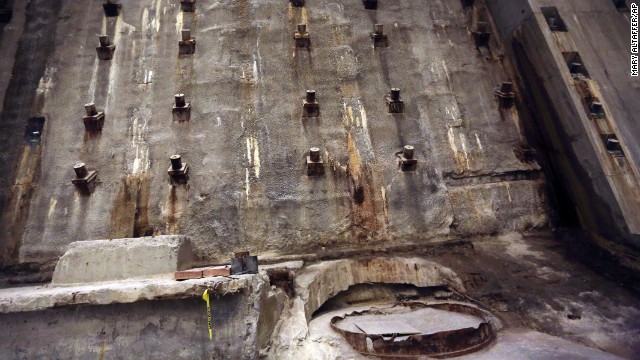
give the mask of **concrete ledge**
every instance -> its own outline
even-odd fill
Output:
[[[65,254],[61,257],[57,264],[53,275],[52,284],[64,284],[83,283],[118,280],[146,277],[188,269],[192,267],[192,248],[188,236],[157,236],[143,238],[107,240],[81,241],[72,243]]]
[[[103,305],[121,303],[131,303],[150,300],[179,299],[193,297],[200,297],[207,288],[212,295],[224,295],[258,287],[268,279],[262,275],[241,275],[230,277],[223,277],[182,281],[178,282],[173,279],[173,274],[165,274],[164,276],[150,279],[99,283],[70,286],[61,286],[45,285],[41,286],[0,289],[0,313],[11,313],[36,311],[65,306],[90,305]]]

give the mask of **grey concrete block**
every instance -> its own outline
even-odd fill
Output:
[[[175,235],[128,239],[81,241],[72,243],[66,252],[57,263],[54,273],[52,283],[57,284],[66,284],[118,280],[143,277],[173,272],[190,268],[192,264],[192,246],[188,237]]]

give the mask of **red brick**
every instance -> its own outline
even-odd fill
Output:
[[[247,251],[240,251],[242,252],[238,252],[234,253],[234,258],[241,258],[245,256],[249,256],[251,254]]]
[[[179,271],[175,272],[175,280],[199,279],[203,277],[203,273],[202,269],[190,269],[192,270]]]
[[[203,277],[207,277],[224,276],[229,276],[230,274],[230,268],[228,267],[211,267],[207,268],[203,268]]]

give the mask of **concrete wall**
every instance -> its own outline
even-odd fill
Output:
[[[538,164],[521,162],[513,150],[525,142],[518,130],[518,111],[500,112],[492,90],[507,79],[494,42],[490,53],[480,54],[470,34],[471,12],[458,1],[440,0],[383,2],[378,11],[364,11],[361,1],[312,1],[303,9],[290,8],[284,0],[198,1],[196,14],[181,14],[177,0],[123,1],[123,14],[117,18],[104,18],[100,1],[89,2],[34,0],[23,11],[16,7],[16,19],[27,16],[23,34],[1,39],[3,48],[8,40],[18,41],[16,60],[0,117],[2,229],[4,264],[54,261],[71,241],[134,237],[155,234],[185,234],[191,237],[197,257],[203,262],[228,258],[229,252],[243,248],[260,253],[302,253],[316,249],[424,242],[437,237],[478,235],[546,226],[544,184]],[[100,183],[91,197],[78,196],[71,183],[73,163],[80,161],[99,173]],[[106,123],[101,135],[86,135],[81,120],[84,102],[93,101],[106,113]],[[191,169],[189,186],[171,187],[167,174],[168,156],[180,152]],[[34,114],[47,117],[41,144],[25,145],[22,136],[26,119]],[[328,174],[320,178],[307,178],[304,160],[310,146],[320,146]],[[174,93],[183,92],[194,107],[191,122],[180,123],[170,120]],[[399,172],[395,155],[405,144],[414,144],[419,164],[416,173]],[[301,103],[306,89],[317,89],[322,118],[301,120]],[[95,50],[99,33],[109,33],[117,47],[113,62],[96,61]],[[197,41],[196,56],[178,57],[177,41],[181,27],[189,27]],[[403,115],[389,116],[384,99],[391,87],[401,87],[406,109]],[[312,40],[312,51],[296,51],[293,47],[293,32],[298,22],[307,22]],[[391,47],[373,50],[369,34],[377,21],[385,25]]]
[[[529,101],[536,113],[534,117],[547,147],[550,170],[554,171],[576,209],[582,226],[594,236],[640,248],[640,199],[638,130],[640,118],[637,99],[640,94],[640,81],[629,76],[629,14],[618,11],[611,1],[579,1],[565,0],[547,1],[529,0],[532,16],[510,20],[505,19],[505,10],[515,6],[525,6],[520,2],[487,0],[488,4],[497,22],[503,23],[504,36],[512,42]],[[570,76],[562,52],[578,52],[589,73],[589,78],[577,81]],[[567,32],[551,32],[540,10],[541,6],[556,6],[567,27]],[[604,120],[594,120],[589,117],[583,98],[586,91],[597,97],[603,102],[607,116]],[[606,150],[602,137],[606,134],[615,134],[621,141],[626,157],[614,157]]]
[[[484,0],[488,9],[489,9],[497,27],[503,36],[508,39],[515,29],[516,29],[526,20],[533,16],[533,11],[531,4],[528,0]]]
[[[132,304],[119,304],[98,306],[64,307],[41,311],[0,314],[3,330],[0,334],[0,358],[10,360],[19,359],[182,359],[254,359],[258,356],[255,345],[256,333],[251,323],[257,323],[257,315],[252,311],[246,295],[236,294],[211,299],[214,340],[209,340],[205,301],[196,297],[187,299],[137,302]]]

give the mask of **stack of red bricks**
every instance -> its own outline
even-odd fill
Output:
[[[196,268],[188,270],[180,271],[175,272],[175,280],[181,280],[196,279],[212,277],[221,276],[230,276],[230,268],[227,266],[218,266],[216,267],[212,267]]]

